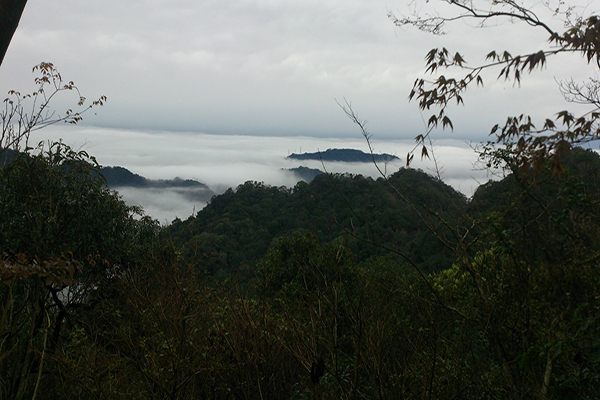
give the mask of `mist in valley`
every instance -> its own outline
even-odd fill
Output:
[[[330,173],[351,173],[378,178],[381,174],[372,163],[321,162],[317,160],[293,160],[285,158],[292,153],[316,152],[332,148],[351,148],[368,152],[367,142],[359,135],[355,138],[340,138],[243,136],[239,135],[214,135],[194,133],[148,132],[99,128],[54,126],[40,133],[38,137],[32,136],[30,143],[49,140],[61,140],[78,150],[83,150],[94,156],[101,166],[121,166],[149,179],[192,179],[206,184],[216,195],[249,181],[263,182],[268,185],[291,187],[297,184],[299,178],[286,169],[302,166],[318,169]],[[416,155],[411,165],[435,176],[439,172],[444,182],[468,196],[472,195],[480,183],[488,182],[487,172],[476,168],[477,155],[467,142],[456,140],[439,140],[434,145],[434,153],[438,168],[432,159],[421,159]],[[146,213],[164,224],[172,222],[175,218],[186,219],[203,208],[211,200],[207,195],[188,188],[145,188],[123,187],[117,190],[129,205],[141,205]],[[397,155],[401,160],[378,165],[384,174],[391,174],[405,165],[407,152],[414,148],[414,141],[379,140],[375,137],[372,143],[376,152]]]

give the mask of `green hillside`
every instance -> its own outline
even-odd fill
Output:
[[[188,219],[163,228],[127,205],[100,178],[98,166],[87,156],[58,143],[40,155],[18,154],[0,173],[0,296],[4,313],[0,323],[0,391],[3,398],[36,397],[43,399],[66,398],[248,398],[320,398],[337,399],[355,390],[358,398],[427,398],[431,392],[435,398],[534,398],[551,364],[550,398],[595,398],[600,380],[600,275],[598,267],[600,256],[600,158],[594,151],[574,149],[536,168],[516,168],[505,179],[483,185],[470,201],[442,182],[418,170],[402,169],[386,180],[350,175],[319,175],[309,184],[302,182],[290,189],[248,182],[213,198],[207,207]]]
[[[423,218],[438,227],[439,223],[432,220],[428,210],[433,207],[446,218],[455,219],[466,204],[464,196],[445,184],[420,171],[409,169],[402,169],[391,177],[389,182],[349,174],[319,175],[309,184],[300,181],[294,188],[274,187],[255,182],[248,182],[213,198],[206,207],[188,220],[176,222],[168,228],[168,236],[181,247],[184,255],[191,257],[195,254],[208,254],[203,266],[213,273],[223,277],[235,270],[252,270],[254,264],[264,257],[270,245],[279,237],[289,235],[295,231],[311,231],[321,241],[342,243],[352,251],[357,262],[365,262],[378,256],[385,256],[402,262],[396,251],[410,257],[426,272],[449,268],[452,262],[452,254],[439,243],[423,223]],[[399,198],[389,184],[399,189],[407,199]]]

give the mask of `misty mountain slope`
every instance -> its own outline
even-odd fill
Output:
[[[308,183],[312,181],[315,177],[324,173],[324,172],[319,169],[306,167],[304,166],[300,166],[298,167],[283,169],[283,170],[288,172],[298,179],[298,181],[303,181]]]
[[[134,173],[123,167],[117,166],[110,166],[106,167],[102,167],[100,171],[106,180],[108,186],[113,187],[128,187],[151,188],[192,188],[210,190],[208,186],[198,181],[189,179],[182,179],[178,177],[168,180],[151,180]]]
[[[166,180],[151,180],[132,172],[125,168],[118,166],[112,167],[102,167],[100,171],[106,180],[107,185],[112,189],[117,190],[129,205],[141,205],[148,214],[164,223],[168,223],[177,215],[190,215],[194,209],[201,209],[216,193],[203,183],[194,180],[177,178]]]
[[[357,174],[318,175],[310,184],[301,182],[291,189],[269,186],[255,182],[248,182],[213,198],[205,208],[185,221],[175,221],[167,230],[167,234],[182,247],[183,254],[196,264],[219,276],[230,274],[234,270],[250,268],[265,255],[268,248],[277,237],[299,230],[311,231],[323,242],[343,240],[353,252],[357,262],[363,262],[372,257],[386,256],[402,262],[400,257],[369,243],[373,242],[393,248],[406,254],[426,271],[445,269],[451,265],[452,256],[426,227],[421,218],[425,218],[437,229],[443,230],[438,221],[430,216],[427,204],[433,204],[445,218],[452,219],[457,217],[466,204],[465,197],[450,187],[421,171],[403,169],[392,176],[391,181],[402,195],[413,204],[408,204],[391,189],[383,179],[374,180]]]

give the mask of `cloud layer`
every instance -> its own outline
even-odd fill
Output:
[[[451,53],[459,50],[471,67],[482,62],[489,51],[532,52],[547,46],[547,32],[507,21],[484,30],[460,22],[451,26],[447,36],[432,36],[413,29],[396,28],[387,16],[390,11],[401,17],[422,6],[421,12],[442,7],[444,2],[402,2],[386,0],[309,0],[301,1],[267,0],[158,0],[136,1],[100,0],[29,0],[19,27],[0,70],[0,94],[12,88],[24,92],[33,90],[31,67],[42,61],[53,61],[67,80],[74,80],[88,99],[108,95],[107,106],[85,115],[84,125],[71,130],[60,127],[42,131],[35,139],[62,137],[73,146],[85,148],[104,165],[120,165],[151,179],[192,178],[206,183],[217,192],[252,179],[275,185],[293,185],[291,177],[280,170],[300,165],[284,160],[288,152],[311,152],[332,147],[367,149],[363,139],[336,102],[350,101],[359,117],[369,120],[368,128],[376,137],[376,151],[398,154],[402,159],[413,146],[412,137],[424,132],[429,112],[419,112],[417,105],[406,100],[415,79],[424,76],[424,55],[432,48],[447,47]],[[555,82],[572,76],[578,81],[594,75],[595,68],[579,58],[568,54],[550,60],[546,68],[524,77],[520,86],[496,78],[498,70],[484,75],[485,87],[471,90],[465,96],[466,107],[451,108],[455,132],[434,132],[437,154],[445,181],[469,196],[487,176],[471,168],[476,155],[463,140],[485,141],[492,125],[503,122],[508,115],[531,114],[536,122],[566,108]],[[179,193],[122,192],[130,202],[141,202],[152,215],[169,220],[204,205],[191,203]],[[563,23],[541,1],[525,0],[524,4],[561,31]],[[77,96],[57,97],[52,108],[60,112],[75,106]],[[582,4],[575,12],[595,14],[598,1],[571,0],[568,5]],[[350,172],[374,176],[378,173],[371,165],[353,165]],[[332,163],[325,166],[330,172],[345,172],[349,166]],[[413,165],[430,171],[434,165],[417,161]],[[303,163],[307,166],[322,168],[318,163]]]
[[[122,166],[149,179],[171,179],[177,177],[201,181],[219,194],[230,187],[234,188],[247,181],[257,181],[276,186],[294,186],[296,182],[292,175],[282,169],[302,165],[335,173],[349,172],[377,178],[379,173],[373,164],[365,163],[346,163],[310,161],[288,160],[287,155],[294,152],[314,152],[331,148],[353,148],[368,152],[367,143],[358,135],[353,138],[271,137],[171,133],[164,133],[67,126],[54,126],[37,132],[31,139],[31,143],[46,140],[62,140],[74,148],[85,150],[96,158],[101,165]],[[435,153],[444,181],[470,197],[478,185],[487,181],[486,173],[472,168],[477,156],[467,143],[454,140],[440,140],[434,144]],[[127,189],[119,191],[130,204],[141,204],[149,214],[163,222],[169,222],[176,217],[185,218],[206,204],[200,201],[192,201],[183,193],[172,190],[150,190]],[[376,151],[394,154],[402,158],[399,162],[379,166],[389,175],[405,164],[407,152],[414,148],[414,141],[387,140],[374,137],[372,142]],[[430,160],[421,160],[416,156],[412,166],[435,175],[435,164]]]
[[[86,123],[105,127],[162,131],[204,132],[214,134],[344,137],[352,135],[353,129],[333,99],[352,101],[360,116],[371,121],[370,128],[375,134],[391,139],[408,139],[423,131],[422,117],[414,104],[407,104],[407,96],[415,79],[423,75],[423,57],[431,48],[445,46],[452,52],[460,50],[471,65],[481,62],[489,50],[536,51],[546,44],[547,33],[509,22],[482,31],[458,22],[447,36],[436,37],[411,29],[397,29],[386,16],[390,10],[399,15],[410,13],[410,6],[422,3],[382,0],[328,1],[238,0],[169,0],[131,1],[29,0],[19,27],[0,71],[0,93],[12,88],[24,91],[32,82],[31,67],[41,61],[53,61],[68,79],[75,80],[89,99],[104,94],[110,99],[97,117],[89,116]],[[490,74],[484,88],[471,91],[466,98],[467,108],[454,110],[455,137],[483,139],[492,125],[513,114],[530,113],[545,117],[565,108],[553,78],[590,76],[585,61],[567,57],[551,61],[545,71],[523,79],[522,88],[495,79],[497,71]],[[541,15],[548,16],[548,10],[539,2],[530,1],[533,9]],[[60,104],[59,109],[70,108],[72,100]],[[560,20],[550,18],[551,23],[562,29]],[[426,7],[433,5],[439,8],[442,2],[429,2]]]

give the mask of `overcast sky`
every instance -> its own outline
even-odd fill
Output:
[[[0,70],[0,91],[31,88],[31,67],[42,61],[52,61],[67,80],[74,80],[89,99],[106,94],[108,103],[94,115],[87,116],[85,123],[93,126],[146,131],[179,131],[212,134],[341,137],[356,137],[358,133],[335,102],[345,98],[351,102],[359,116],[369,121],[370,130],[377,136],[390,139],[407,139],[423,132],[422,118],[416,104],[406,102],[414,80],[424,71],[423,57],[430,48],[446,46],[452,51],[459,51],[475,66],[489,50],[536,51],[545,45],[547,33],[518,25],[507,24],[480,31],[461,23],[450,27],[448,36],[436,37],[415,30],[396,28],[386,15],[391,11],[400,16],[409,12],[408,0],[227,0],[29,0],[20,24]],[[466,107],[453,111],[455,130],[453,138],[483,140],[493,124],[504,120],[507,115],[524,113],[547,116],[564,108],[554,80],[571,76],[586,77],[594,70],[573,56],[551,61],[545,71],[524,79],[521,89],[489,75],[484,89],[471,90],[466,98]],[[524,1],[541,14],[546,13],[540,1]],[[588,1],[584,13],[594,12],[598,1]],[[560,20],[550,20],[557,30],[561,29]]]

